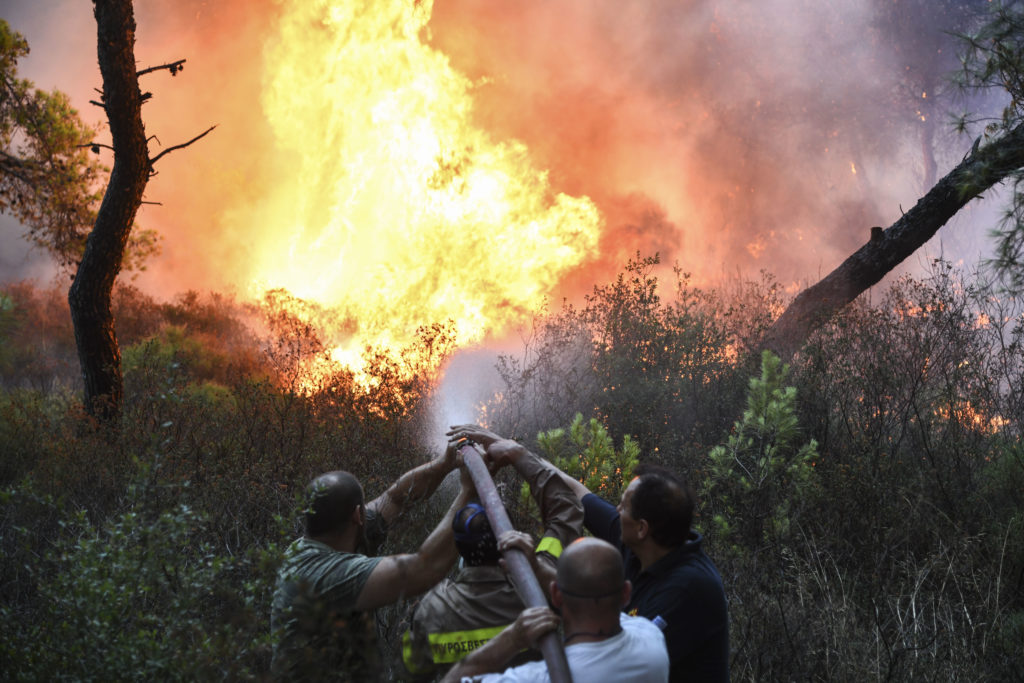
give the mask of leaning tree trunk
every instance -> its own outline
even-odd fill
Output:
[[[96,417],[107,421],[119,415],[123,391],[119,350],[111,307],[111,295],[114,282],[120,270],[129,235],[149,177],[150,164],[141,112],[142,97],[139,89],[134,54],[135,24],[131,0],[93,0],[98,32],[98,58],[103,84],[102,103],[108,118],[114,152],[114,162],[108,185],[93,229],[87,239],[85,250],[68,295],[77,348],[85,386],[85,408]]]
[[[1024,165],[1024,124],[1020,124],[1003,136],[980,148],[976,146],[959,165],[943,178],[910,210],[886,230],[872,230],[871,240],[850,256],[838,267],[818,283],[801,292],[768,331],[762,344],[787,360],[802,346],[813,332],[827,322],[835,313],[873,285],[925,243],[968,202]]]

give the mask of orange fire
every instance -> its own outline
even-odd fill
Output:
[[[375,2],[371,0],[296,0],[283,4],[280,31],[265,48],[263,112],[273,132],[277,153],[277,183],[271,192],[257,202],[231,211],[231,221],[255,230],[249,269],[250,295],[276,288],[339,311],[340,321],[331,341],[334,359],[356,366],[366,346],[398,350],[412,341],[418,326],[451,320],[460,346],[504,329],[537,306],[566,273],[595,254],[603,218],[590,198],[568,196],[551,187],[546,172],[534,166],[527,148],[515,140],[496,140],[472,122],[474,84],[452,68],[447,57],[423,42],[433,2]]]

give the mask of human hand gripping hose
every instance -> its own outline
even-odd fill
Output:
[[[457,446],[485,509],[495,538],[506,532],[514,530],[488,470],[479,453],[470,440],[465,440]],[[529,558],[519,549],[512,548],[503,552],[503,558],[516,589],[527,607],[548,607],[548,601],[532,569]],[[572,679],[562,643],[557,631],[551,631],[540,638],[538,643],[548,668],[550,678],[553,683],[571,683]]]

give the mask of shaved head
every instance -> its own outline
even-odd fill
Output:
[[[305,514],[306,535],[312,537],[334,532],[344,531],[354,510],[363,503],[363,491],[357,479],[347,471],[332,471],[319,476],[308,485],[307,490],[309,506]]]
[[[598,608],[602,610],[609,608],[616,614],[621,606],[623,588],[625,580],[621,554],[612,545],[600,539],[585,537],[577,540],[566,548],[559,559],[557,571],[557,584],[566,601],[578,608]]]

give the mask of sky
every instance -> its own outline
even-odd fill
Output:
[[[898,40],[869,0],[822,3],[809,0],[652,0],[638,4],[607,0],[525,0],[507,4],[480,0],[436,0],[418,39],[470,85],[471,121],[497,143],[518,144],[553,192],[588,200],[599,212],[602,227],[595,243],[567,240],[560,248],[580,252],[542,288],[549,297],[578,294],[616,274],[630,257],[658,253],[666,266],[677,264],[700,284],[769,271],[792,291],[823,276],[868,239],[871,225],[888,226],[923,195],[926,172],[921,141],[922,111],[938,125],[934,151],[940,177],[957,163],[973,141],[950,133],[949,115],[966,106],[940,91],[922,92],[912,73],[923,64],[944,64],[950,53],[935,54],[936,41]],[[269,83],[280,82],[283,51],[303,42],[301,31],[284,38],[291,5],[306,5],[323,15],[323,26],[309,28],[310,44],[324,25],[336,31],[341,3],[210,0],[138,0],[136,57],[140,68],[186,58],[185,70],[173,79],[165,71],[145,77],[142,87],[155,93],[143,110],[148,134],[157,136],[152,151],[189,139],[214,123],[219,127],[207,139],[162,159],[147,191],[138,222],[162,233],[163,252],[135,284],[163,299],[189,289],[252,293],[253,263],[260,242],[291,228],[267,210],[267,198],[294,182],[293,163],[268,104]],[[85,119],[103,128],[100,110],[88,104],[99,84],[91,3],[80,0],[3,0],[0,15],[28,39],[32,52],[19,69],[39,87],[67,91]],[[904,266],[912,272],[938,254],[969,267],[986,254],[996,206],[991,202],[970,206]],[[49,257],[26,247],[19,225],[0,215],[0,281],[51,277]],[[303,90],[298,98],[319,103],[314,91]],[[939,31],[922,18],[912,25]],[[310,72],[324,68],[305,56]],[[377,226],[361,225],[372,239]],[[346,21],[365,11],[356,5]]]

